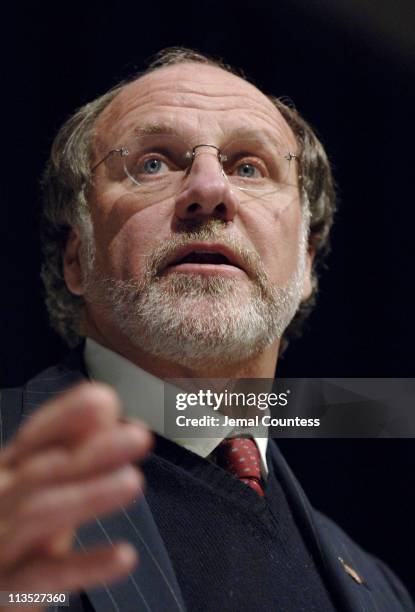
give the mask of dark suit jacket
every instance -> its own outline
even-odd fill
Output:
[[[271,455],[276,475],[281,482],[301,531],[338,609],[345,612],[388,612],[415,611],[414,606],[408,593],[391,571],[381,562],[366,553],[352,541],[338,526],[312,508],[301,487],[279,451],[274,441],[270,440]],[[128,540],[136,546],[140,557],[140,564],[125,580],[86,592],[82,597],[72,595],[70,611],[94,609],[98,612],[117,611],[140,611],[171,612],[185,608],[175,574],[162,540],[145,499],[141,498],[127,508],[122,507],[118,513],[103,519],[99,518],[79,530],[76,544],[81,548],[97,543],[106,543],[117,540]],[[0,398],[0,441],[3,446],[11,437],[23,419],[35,410],[45,401],[86,377],[82,356],[82,350],[74,350],[61,364],[45,370],[21,388],[2,390]],[[352,568],[363,581],[356,580],[348,568]]]

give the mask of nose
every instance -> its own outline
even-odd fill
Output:
[[[179,219],[184,220],[206,217],[212,217],[230,221],[234,218],[237,210],[238,201],[230,183],[223,172],[217,149],[208,145],[202,145],[196,152],[183,190],[176,199],[176,214]]]

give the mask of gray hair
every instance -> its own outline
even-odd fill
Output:
[[[64,124],[55,138],[42,180],[43,206],[41,229],[43,260],[41,275],[45,288],[45,300],[52,328],[72,347],[79,343],[82,337],[81,323],[84,300],[68,291],[63,274],[63,256],[69,232],[72,227],[78,228],[82,236],[92,235],[92,231],[87,199],[91,183],[91,157],[95,134],[95,123],[100,114],[129,83],[162,67],[189,62],[213,65],[246,79],[243,73],[234,69],[220,60],[212,59],[193,50],[182,48],[169,48],[158,53],[145,72],[135,75],[79,109]],[[310,211],[310,225],[309,242],[315,253],[312,278],[313,284],[312,295],[301,304],[295,316],[286,330],[281,344],[280,353],[285,349],[290,338],[300,336],[306,319],[314,306],[318,287],[318,273],[329,250],[329,235],[336,206],[335,190],[330,165],[322,145],[311,127],[299,114],[291,104],[277,97],[269,97],[293,131],[299,146],[299,178],[303,208]]]

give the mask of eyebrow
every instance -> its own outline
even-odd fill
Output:
[[[176,127],[166,123],[156,122],[151,122],[134,128],[133,132],[134,136],[151,135],[170,135],[179,137],[187,140],[183,134]],[[281,143],[277,139],[270,136],[269,133],[259,132],[253,128],[241,127],[233,130],[227,135],[227,139],[231,141],[237,138],[242,138],[251,140],[255,139],[276,147],[280,147]],[[288,151],[289,146],[285,145]]]
[[[153,123],[148,123],[141,126],[137,127],[132,131],[135,136],[148,135],[163,135],[163,134],[180,136],[176,128],[168,124],[161,123],[155,122],[151,122]]]

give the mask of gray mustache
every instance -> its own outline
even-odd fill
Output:
[[[224,227],[224,222],[217,220],[210,220],[207,222],[193,222],[184,228],[180,229],[178,234],[172,236],[172,238],[156,247],[150,256],[148,261],[149,271],[152,275],[158,275],[172,258],[177,250],[191,246],[194,242],[213,241],[229,249],[237,255],[242,261],[247,272],[251,274],[255,277],[263,277],[265,273],[260,257],[256,250],[247,247],[242,243],[241,239],[227,233]]]

